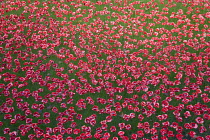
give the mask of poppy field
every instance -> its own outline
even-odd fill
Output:
[[[0,106],[0,140],[97,140],[210,140],[210,29],[210,2],[206,0],[115,0],[17,0],[0,0]]]

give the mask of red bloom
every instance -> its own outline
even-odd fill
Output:
[[[137,132],[138,137],[140,137],[140,138],[144,136],[144,134],[142,130],[138,131]]]
[[[204,140],[204,137],[198,136],[197,138],[196,136],[196,140]]]
[[[127,125],[125,125],[125,129],[127,130],[131,130],[131,125],[129,124]]]
[[[210,135],[206,135],[208,136],[205,136],[206,140],[210,140]]]
[[[111,132],[115,132],[116,131],[116,127],[115,126],[111,126],[110,129]]]
[[[10,132],[10,128],[5,128],[4,130],[4,134],[8,134]]]
[[[190,112],[188,111],[187,110],[184,114],[185,118],[187,118],[191,116]]]
[[[43,123],[48,124],[51,122],[49,118],[47,118],[43,120]]]
[[[52,110],[54,113],[57,113],[58,111],[57,107],[53,107]]]
[[[158,135],[153,135],[151,138],[151,140],[158,140]]]
[[[46,133],[52,133],[52,131],[53,129],[49,127],[46,128]]]
[[[125,133],[124,131],[119,131],[118,134],[121,138]]]
[[[82,114],[77,114],[76,119],[82,120]]]
[[[191,131],[188,133],[190,137],[194,138],[196,134],[196,132],[192,131]]]
[[[199,117],[198,117],[195,119],[198,124],[203,124],[204,122],[203,118]]]
[[[105,134],[104,132],[103,138],[108,139],[110,138],[110,133],[106,132]]]
[[[15,124],[16,123],[16,119],[11,119],[10,124]]]
[[[207,131],[207,130],[204,126],[200,126],[199,131],[201,133],[203,133]]]
[[[176,130],[177,132],[182,133],[183,129],[181,126],[178,126]]]
[[[167,135],[168,133],[168,137],[174,137],[173,131],[168,131]]]
[[[66,132],[69,134],[72,134],[73,130],[72,128],[67,128]]]
[[[132,134],[131,136],[131,140],[132,139],[136,140],[138,137],[138,135],[136,134]]]
[[[97,139],[101,138],[101,134],[97,133],[96,134],[95,132],[94,137]]]
[[[196,129],[198,126],[197,124],[192,122],[192,123],[189,124],[193,127],[192,128]]]
[[[118,125],[120,128],[121,131],[125,126],[125,123],[119,123]]]
[[[43,114],[44,118],[49,118],[50,117],[50,113],[48,112],[46,112]]]
[[[176,138],[179,140],[182,140],[183,135],[181,134],[176,134]]]
[[[79,134],[80,133],[80,129],[74,129],[73,132],[75,134]]]
[[[190,123],[185,123],[184,126],[186,129],[192,129],[192,127]]]
[[[32,119],[30,118],[26,118],[26,122],[27,124],[31,124],[32,123]]]

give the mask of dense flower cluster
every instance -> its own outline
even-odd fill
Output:
[[[199,140],[210,140],[210,110],[209,106],[210,78],[210,30],[209,26],[210,11],[210,2],[203,0],[189,0],[181,1],[177,0],[159,1],[152,0],[145,2],[130,0],[103,0],[99,1],[75,0],[46,1],[30,0],[9,0],[1,2],[0,10],[0,93],[0,140],[9,139],[13,140],[28,139],[33,140],[37,139],[76,140],[85,139],[116,140],[121,139],[125,140],[132,139],[152,140],[187,139],[193,138]]]

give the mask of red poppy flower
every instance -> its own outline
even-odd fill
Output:
[[[204,140],[204,137],[198,136],[197,138],[196,136],[196,140]]]
[[[178,123],[176,122],[171,122],[173,123],[169,126],[173,128],[177,128],[178,127]]]
[[[43,122],[43,120],[42,119],[38,119],[37,123],[40,124],[44,123]]]
[[[31,124],[32,123],[32,119],[30,118],[26,118],[26,122],[27,124]]]
[[[11,131],[13,132],[9,132],[10,137],[16,137],[17,135],[17,131]]]
[[[176,118],[178,122],[182,122],[183,120],[183,118],[181,117],[176,117]]]
[[[194,138],[196,134],[196,132],[192,131],[191,131],[188,133],[190,137]]]
[[[177,132],[182,133],[183,129],[181,126],[178,126],[176,129]]]
[[[4,134],[8,134],[10,132],[10,128],[5,128],[4,130]]]
[[[137,134],[139,138],[143,137],[144,135],[143,131],[141,130],[136,132],[138,133]]]
[[[72,128],[67,128],[66,131],[68,134],[72,134],[73,130]]]
[[[10,124],[15,124],[16,123],[16,119],[11,119]]]
[[[49,134],[53,132],[53,129],[49,127],[46,127],[46,133],[50,133]]]
[[[184,126],[186,129],[192,129],[192,125],[191,127],[190,123],[185,123]]]
[[[176,134],[176,138],[179,140],[181,140],[183,136],[182,134]]]
[[[57,107],[53,107],[52,110],[54,113],[57,113],[58,111]]]
[[[204,126],[200,126],[199,131],[201,133],[203,133],[207,131],[207,130]]]
[[[103,138],[108,139],[110,138],[110,133],[106,132],[105,134],[104,132]]]
[[[97,133],[95,133],[94,136],[96,139],[99,139],[103,136],[101,134]]]
[[[11,119],[12,115],[10,114],[5,114],[4,117],[4,119]]]
[[[208,136],[205,136],[206,140],[210,140],[210,135],[206,135]]]
[[[185,118],[187,118],[191,116],[190,112],[188,111],[187,110],[184,114]]]
[[[203,124],[204,122],[203,118],[199,117],[198,117],[195,119],[198,124]]]
[[[66,130],[65,128],[60,128],[59,131],[61,135],[63,135],[68,132]]]
[[[118,137],[113,137],[112,140],[118,140]]]
[[[74,129],[73,132],[75,134],[79,134],[80,133],[80,129]]]
[[[32,139],[36,136],[33,134],[29,134],[28,137],[30,139]]]
[[[131,130],[131,128],[132,128],[130,124],[126,125],[125,126],[126,131],[127,130]]]
[[[124,131],[119,131],[118,134],[121,138],[125,133]]]
[[[95,126],[96,122],[95,118],[94,120],[91,120],[90,123],[92,126]]]
[[[70,127],[74,128],[78,125],[77,124],[76,122],[72,122],[70,126]]]
[[[45,118],[43,121],[43,123],[48,124],[51,122],[49,118]]]

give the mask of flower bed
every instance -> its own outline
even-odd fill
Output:
[[[169,1],[105,0],[98,1],[72,0],[49,1],[19,0],[1,1],[0,10],[0,60],[0,140],[9,139],[13,140],[40,139],[76,140],[85,139],[115,140],[122,139],[163,140],[186,139],[210,140],[210,101],[209,97],[210,87],[210,47],[210,20],[210,2],[201,0],[185,1]]]

